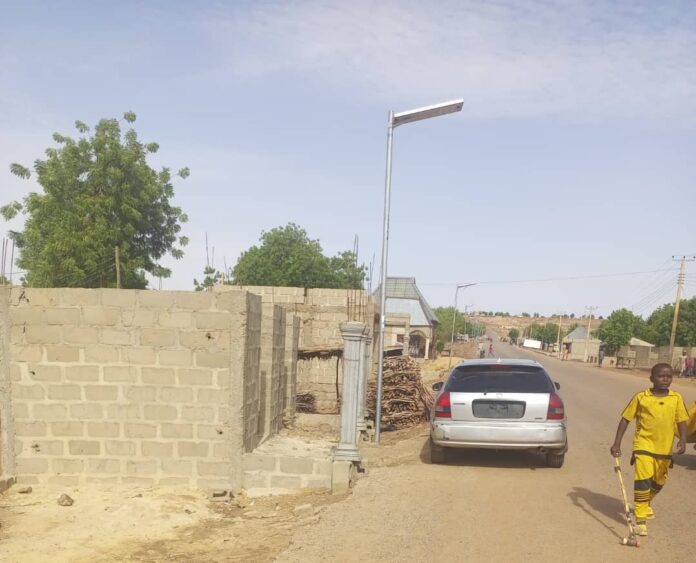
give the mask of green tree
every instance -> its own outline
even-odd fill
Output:
[[[204,291],[208,290],[213,286],[217,284],[222,277],[222,273],[217,270],[211,266],[206,266],[203,272],[204,276],[203,280],[199,283],[194,277],[194,285],[195,291]]]
[[[239,285],[253,285],[318,288],[360,289],[365,279],[366,269],[364,265],[357,266],[355,254],[345,251],[332,258],[324,257],[319,241],[310,239],[305,230],[291,222],[285,226],[262,232],[259,246],[253,246],[241,254],[232,271],[233,283]]]
[[[519,338],[519,330],[516,328],[511,328],[508,333],[508,337],[515,340]]]
[[[157,262],[168,253],[179,259],[188,240],[178,234],[187,218],[180,208],[170,205],[174,194],[171,171],[166,167],[157,172],[147,164],[147,157],[158,150],[158,143],[141,143],[133,127],[122,133],[120,121],[113,119],[101,119],[91,134],[89,127],[79,120],[75,124],[79,137],[75,139],[56,133],[52,136],[58,147],[47,148],[45,160],[35,160],[33,169],[43,193],[31,192],[22,203],[12,202],[0,208],[0,213],[8,220],[20,212],[26,213],[24,230],[10,233],[20,252],[17,264],[26,271],[25,284],[36,287],[92,287],[115,286],[115,248],[119,247],[122,288],[143,288],[147,286],[146,272],[158,277],[167,277],[172,273]],[[13,174],[26,179],[32,174],[28,168],[15,163],[9,168]],[[135,113],[127,112],[122,119],[130,125],[136,120]],[[182,168],[177,174],[183,179],[189,175],[188,168]]]
[[[631,338],[638,335],[642,330],[642,326],[644,322],[641,318],[627,309],[623,308],[613,311],[601,324],[597,332],[597,336],[606,344],[607,352],[611,354],[617,351],[620,347],[628,344]]]
[[[639,333],[639,337],[659,346],[669,344],[674,311],[674,304],[666,304],[653,312],[642,327]],[[676,329],[675,346],[696,346],[696,297],[680,301],[679,316]]]

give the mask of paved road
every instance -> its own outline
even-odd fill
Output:
[[[676,461],[665,488],[654,504],[657,519],[650,524],[650,535],[639,549],[620,546],[618,541],[625,533],[618,487],[609,450],[620,412],[633,393],[649,385],[646,378],[565,362],[496,342],[496,352],[505,357],[530,357],[540,360],[560,384],[568,415],[570,449],[563,469],[545,468],[542,459],[527,453],[493,452],[462,452],[445,466],[428,465],[425,433],[412,441],[413,459],[401,466],[372,469],[368,477],[359,481],[350,500],[329,507],[319,523],[296,532],[290,549],[280,556],[279,561],[431,561],[435,560],[506,561],[692,561],[696,560],[696,456],[692,447]],[[696,400],[696,386],[676,382],[672,387],[683,393],[687,404]],[[624,441],[624,451],[630,451],[630,429]]]

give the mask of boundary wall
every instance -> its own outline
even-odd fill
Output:
[[[298,352],[302,356],[296,363],[296,393],[310,393],[314,395],[317,412],[338,413],[342,380],[342,359],[343,340],[340,330],[341,323],[356,320],[366,322],[374,331],[375,307],[372,299],[365,290],[328,289],[309,289],[289,287],[216,285],[213,293],[222,293],[234,291],[247,291],[261,297],[263,303],[279,305],[287,311],[287,325],[293,324],[292,315],[299,318]],[[374,346],[370,365],[374,365]]]
[[[16,287],[0,289],[0,479],[16,476],[20,483],[48,482],[74,485],[84,482],[184,485],[237,490],[242,486],[242,455],[253,450],[262,438],[277,432],[284,411],[295,406],[287,404],[284,373],[288,362],[283,312],[272,311],[271,336],[274,350],[262,351],[264,309],[259,297],[247,292],[186,292],[102,289],[33,289]],[[261,357],[273,356],[272,404],[261,394]],[[271,412],[273,422],[268,431],[261,431],[262,413]]]

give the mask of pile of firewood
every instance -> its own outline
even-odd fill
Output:
[[[296,396],[296,412],[303,413],[316,413],[315,396],[311,393],[297,393]]]
[[[433,395],[422,383],[420,372],[420,367],[413,359],[406,357],[385,358],[383,374],[382,397],[382,425],[396,429],[417,425],[424,420],[428,420],[433,402]],[[370,417],[374,418],[376,402],[376,382],[370,382],[368,386],[367,406]]]

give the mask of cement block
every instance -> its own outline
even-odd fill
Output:
[[[74,420],[104,419],[104,405],[97,403],[82,403],[70,405],[70,415]]]
[[[87,289],[66,288],[57,290],[58,294],[58,299],[61,304],[65,306],[75,306],[79,307],[90,306],[97,306],[100,302],[100,293],[104,290],[96,289]]]
[[[193,311],[198,311],[208,309],[212,306],[213,294],[209,292],[177,292],[174,297],[175,299],[175,304],[178,309]]]
[[[163,459],[161,463],[163,473],[173,475],[191,475],[193,472],[193,461],[174,459]]]
[[[158,353],[158,363],[163,366],[169,366],[186,367],[191,365],[192,361],[192,356],[191,351],[183,349],[185,350],[160,350]]]
[[[176,293],[171,291],[142,290],[138,292],[138,302],[140,307],[144,308],[167,309],[173,307],[176,301]]]
[[[200,407],[202,406],[190,407],[184,406],[182,409],[181,416],[182,420],[197,422],[206,422],[211,423],[215,422],[215,410],[210,407]]]
[[[29,418],[29,411],[28,404],[24,403],[20,403],[16,402],[18,403],[13,404],[13,414],[16,419],[25,419]]]
[[[206,442],[192,442],[182,441],[177,443],[177,452],[180,457],[207,457],[209,452],[209,444]]]
[[[195,354],[195,365],[198,367],[221,368],[229,368],[231,363],[230,352],[219,352],[197,351]]]
[[[84,461],[80,459],[71,459],[57,458],[51,460],[52,471],[58,474],[67,473],[69,474],[80,473],[84,471]]]
[[[121,431],[120,424],[116,422],[93,422],[91,421],[87,423],[87,435],[92,438],[107,437],[118,437]]]
[[[105,345],[124,346],[131,346],[135,344],[136,334],[131,330],[127,330],[116,328],[105,328],[101,330],[100,338],[100,342]]]
[[[248,453],[243,455],[242,464],[243,470],[248,471],[262,470],[268,472],[273,472],[277,470],[278,466],[278,460],[277,456],[252,453]]]
[[[116,326],[120,320],[120,309],[113,307],[84,307],[82,310],[82,324],[86,325],[101,326]]]
[[[101,459],[90,458],[88,461],[88,469],[90,473],[113,474],[119,474],[121,471],[121,460],[117,459]]]
[[[180,385],[195,385],[210,386],[212,383],[213,375],[213,371],[209,369],[193,369],[181,368],[177,370],[177,378]]]
[[[155,364],[157,356],[156,351],[154,347],[136,347],[128,346],[130,347],[125,347],[120,350],[120,357],[122,362],[130,364],[135,364],[148,365]]]
[[[171,329],[149,329],[143,328],[140,333],[140,344],[143,346],[154,346],[158,347],[163,346],[172,346],[176,345],[177,339],[177,334],[175,330]]]
[[[15,421],[14,428],[15,436],[20,437],[42,437],[47,435],[47,426],[46,422],[40,421],[23,422],[19,421]]]
[[[155,402],[158,388],[154,386],[141,386],[135,385],[133,386],[126,386],[123,390],[125,399],[132,402]]]
[[[101,445],[99,441],[79,440],[68,440],[68,447],[70,455],[99,455],[101,452]]]
[[[333,464],[332,483],[331,484],[332,494],[342,494],[349,491],[355,478],[356,471],[355,464],[349,461],[334,461]]]
[[[156,325],[156,320],[157,316],[156,311],[139,309],[137,310],[122,311],[122,325],[125,327],[150,327]]]
[[[119,353],[118,349],[112,346],[107,346],[96,344],[87,344],[84,348],[84,360],[89,363],[106,364],[118,362],[119,358]]]
[[[293,474],[312,474],[314,469],[314,462],[311,458],[293,457],[282,456],[280,459],[279,472]]]
[[[191,313],[187,312],[175,312],[163,311],[159,313],[158,320],[158,325],[164,328],[187,328],[193,325],[193,318]]]
[[[153,424],[126,423],[124,427],[125,435],[128,438],[155,438],[157,434],[157,426]]]
[[[106,455],[121,456],[134,456],[136,452],[136,443],[131,441],[111,441],[107,440],[105,443],[105,451]]]
[[[48,398],[54,400],[80,400],[82,397],[82,388],[78,385],[64,384],[48,385]]]
[[[34,345],[35,346],[14,345],[12,351],[12,360],[16,362],[41,362],[43,355],[43,347]]]
[[[193,402],[193,390],[190,388],[165,387],[160,389],[160,399],[162,402],[173,403],[177,403],[184,402],[188,403]]]
[[[178,416],[177,407],[166,405],[144,405],[144,420],[167,421],[177,420]]]
[[[139,368],[132,366],[105,366],[103,369],[103,378],[104,382],[128,382],[133,383],[137,381],[139,373]]]
[[[68,421],[63,422],[54,422],[50,423],[51,435],[57,437],[75,437],[84,435],[84,422]]]
[[[226,312],[198,312],[193,314],[196,328],[204,330],[221,330],[230,329],[232,316]]]
[[[68,411],[67,406],[60,404],[34,404],[32,408],[33,415],[35,419],[48,422],[67,419]]]
[[[32,385],[17,384],[13,386],[13,395],[14,399],[27,399],[36,400],[45,398],[45,390],[44,386],[40,384]]]
[[[208,477],[213,476],[225,477],[231,475],[231,464],[226,462],[213,462],[197,461],[197,470],[199,475]]]
[[[175,383],[175,370],[172,368],[157,368],[151,367],[147,368],[143,367],[141,371],[141,379],[144,384],[167,384],[171,385]]]
[[[193,438],[194,430],[193,424],[162,423],[161,428],[162,438]]]
[[[54,382],[62,380],[62,371],[60,366],[43,364],[30,364],[28,367],[29,380],[37,382],[48,381]]]
[[[172,457],[173,453],[173,443],[169,442],[161,442],[143,441],[141,444],[141,452],[144,457],[155,457],[159,458],[168,457]]]
[[[116,400],[118,396],[118,387],[111,385],[86,385],[84,388],[86,400],[95,401],[108,401]]]
[[[78,486],[80,483],[81,475],[52,475],[54,476],[49,476],[47,481],[49,485],[56,485],[72,487],[73,486]]]
[[[39,455],[58,456],[64,455],[65,443],[61,440],[31,440],[31,449],[34,453]]]
[[[24,338],[28,344],[57,344],[61,342],[61,332],[60,327],[56,326],[38,325],[31,325],[26,327],[24,334]]]
[[[247,489],[265,489],[270,488],[270,474],[259,471],[245,471],[244,476],[243,487]]]
[[[78,308],[56,307],[46,309],[45,314],[46,323],[49,325],[58,325],[62,326],[67,325],[79,325],[81,318],[80,309]]]
[[[122,309],[135,309],[137,302],[137,292],[133,290],[104,288],[100,290],[101,304],[107,307],[114,307]]]
[[[229,393],[219,389],[202,388],[197,391],[197,403],[218,404],[225,404],[229,403]]]
[[[98,343],[99,337],[99,329],[94,327],[68,326],[64,326],[62,329],[62,335],[63,341],[67,344],[79,345],[82,344],[94,344]]]
[[[141,409],[139,405],[125,404],[109,404],[107,407],[107,419],[112,420],[137,420],[141,419]]]
[[[158,472],[158,462],[154,460],[134,461],[136,460],[126,460],[125,465],[125,470],[128,475],[151,475]]]
[[[302,480],[299,476],[283,475],[271,475],[270,482],[271,488],[292,489],[300,489],[302,484]]]
[[[76,347],[72,347],[65,345],[61,346],[46,346],[46,359],[50,362],[78,362],[80,359],[80,349]]]
[[[76,365],[74,366],[67,366],[65,369],[65,377],[67,381],[90,382],[95,382],[99,381],[100,371],[100,367],[97,365]]]
[[[215,425],[197,424],[196,427],[196,437],[201,440],[226,440],[226,436],[227,432],[225,428],[221,425]]]
[[[16,470],[18,475],[25,474],[34,475],[39,474],[48,473],[49,461],[47,458],[29,458],[19,457],[16,461]]]

